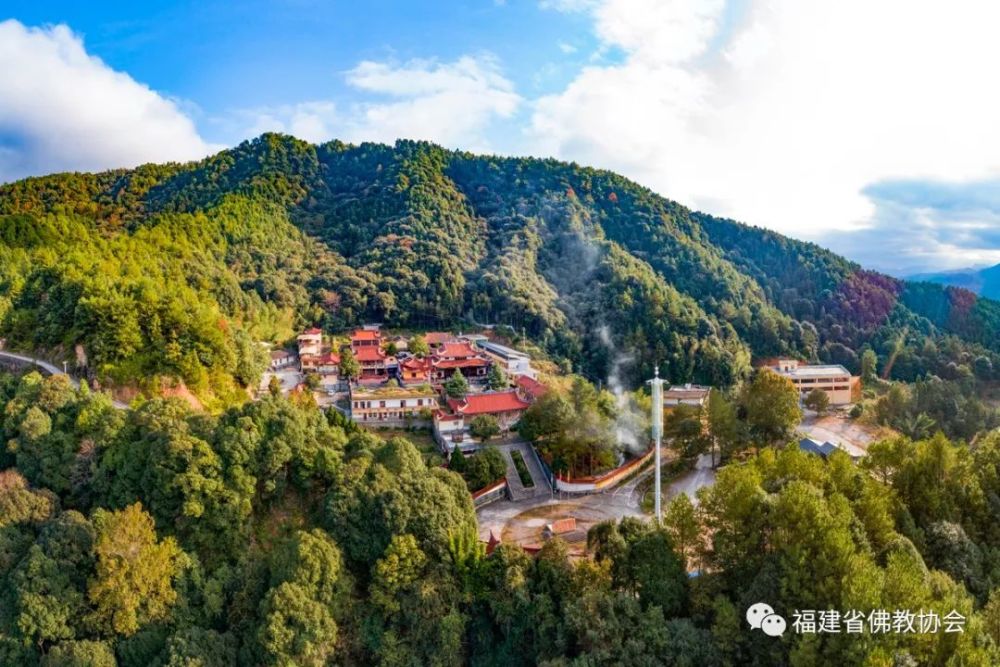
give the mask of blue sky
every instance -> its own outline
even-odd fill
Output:
[[[550,11],[533,2],[424,2],[384,1],[360,2],[296,0],[227,2],[9,2],[4,4],[10,16],[31,27],[64,23],[85,41],[87,52],[170,98],[178,98],[190,110],[204,139],[228,145],[247,137],[229,123],[232,112],[291,104],[321,98],[342,101],[363,97],[346,83],[343,75],[362,61],[401,63],[430,58],[448,63],[468,54],[490,54],[503,64],[503,73],[519,90],[535,94],[561,89],[599,47],[583,13]],[[609,52],[603,60],[615,59]]]
[[[899,274],[1000,262],[1000,93],[991,84],[1000,49],[992,28],[1000,23],[1000,4],[986,0],[922,3],[893,0],[544,0],[401,2],[321,2],[310,0],[232,2],[23,2],[6,1],[0,19],[0,181],[63,170],[96,170],[154,161],[191,160],[269,130],[289,132],[310,141],[423,139],[466,150],[556,157],[615,170],[687,205],[818,242],[872,267]]]

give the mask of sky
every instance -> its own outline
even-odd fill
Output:
[[[693,208],[817,242],[866,266],[899,275],[1000,263],[1000,87],[995,84],[995,63],[1000,62],[1000,4],[992,0],[933,2],[906,0],[593,0],[338,1],[292,0],[100,2],[6,0],[0,7],[0,181],[66,170],[96,170],[172,160],[193,160],[268,131],[283,131],[313,142],[422,139],[474,152],[555,157],[616,171]]]

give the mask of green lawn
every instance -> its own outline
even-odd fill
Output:
[[[534,482],[527,467],[526,463],[521,452],[516,450],[510,451],[513,462],[523,486],[526,488],[534,487]]]

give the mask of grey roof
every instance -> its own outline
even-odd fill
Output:
[[[489,341],[479,340],[476,345],[487,351],[491,352],[506,359],[517,358],[531,358],[527,354],[503,345]]]
[[[839,449],[836,445],[830,442],[820,443],[809,438],[803,438],[799,444],[800,450],[826,458],[831,454]]]

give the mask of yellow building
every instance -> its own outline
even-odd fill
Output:
[[[855,385],[859,386],[859,378],[852,376],[848,370],[840,365],[808,365],[792,359],[780,359],[771,369],[779,374],[789,378],[800,392],[800,397],[804,398],[813,390],[818,389],[826,393],[830,400],[830,406],[839,406],[851,404],[853,400]]]

